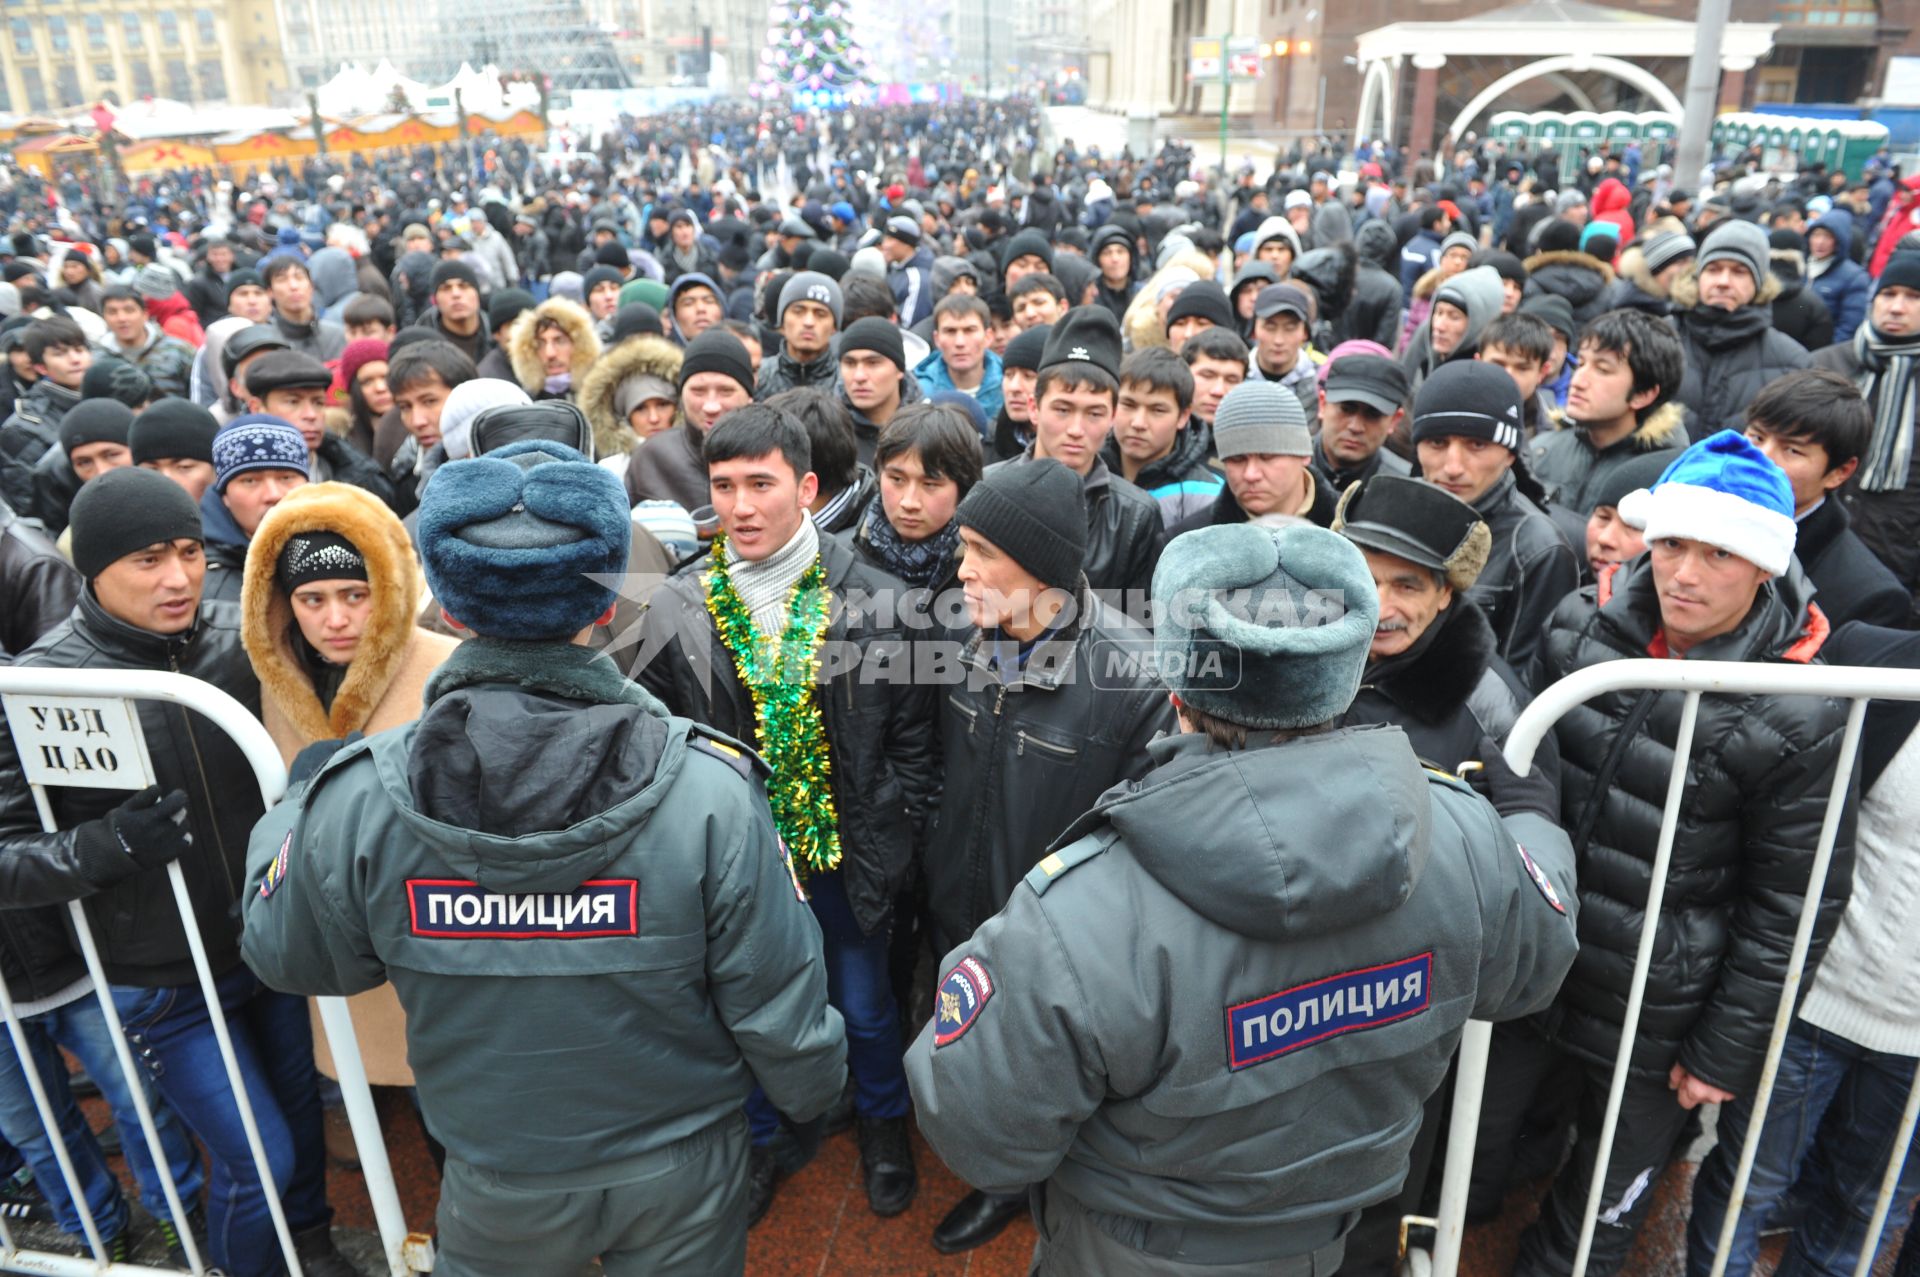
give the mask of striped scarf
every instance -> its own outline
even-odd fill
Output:
[[[1920,333],[1898,339],[1882,337],[1871,323],[1861,325],[1853,338],[1853,350],[1859,365],[1858,383],[1861,393],[1874,408],[1873,430],[1860,471],[1860,488],[1875,492],[1905,490],[1912,465],[1916,407],[1915,358],[1920,355]]]
[[[736,593],[751,615],[756,631],[764,638],[777,638],[784,631],[790,594],[794,586],[819,556],[819,534],[810,516],[803,515],[800,526],[787,543],[763,560],[756,562],[739,559],[728,544],[727,574]]]

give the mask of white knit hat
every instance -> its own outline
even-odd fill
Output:
[[[449,461],[472,458],[471,424],[481,411],[496,406],[532,403],[527,393],[515,383],[497,378],[479,377],[463,383],[452,391],[443,405],[440,421],[442,443]]]

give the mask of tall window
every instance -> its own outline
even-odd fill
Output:
[[[174,58],[166,62],[167,92],[169,97],[183,101],[193,98],[193,87],[186,63],[183,59]]]
[[[155,86],[151,65],[143,60],[131,63],[134,94],[136,98],[152,98],[155,94]]]
[[[88,13],[83,18],[89,48],[96,52],[105,52],[110,49],[104,17],[97,13]]]
[[[157,22],[162,46],[170,48],[179,48],[181,40],[180,29],[177,15],[168,9],[157,13]]]
[[[55,54],[71,52],[71,43],[66,18],[58,15],[49,15],[46,20],[50,47]]]
[[[49,109],[44,83],[37,66],[23,66],[20,70],[21,77],[27,100],[26,107],[30,113],[44,113]]]
[[[215,15],[210,9],[201,8],[194,10],[195,41],[203,49],[210,49],[218,43]]]
[[[28,20],[21,18],[13,18],[9,22],[13,45],[17,55],[30,56],[35,52],[32,30]]]
[[[83,104],[84,100],[81,89],[77,68],[73,63],[69,62],[58,67],[56,73],[56,85],[59,104],[68,107],[75,107]]]
[[[144,33],[138,13],[127,12],[122,14],[123,42],[125,49],[132,51],[144,48]]]
[[[224,100],[228,95],[222,62],[217,57],[204,59],[199,63],[199,74],[201,90],[201,99],[206,100]]]

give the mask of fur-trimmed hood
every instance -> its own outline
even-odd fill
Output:
[[[1536,276],[1543,267],[1582,268],[1593,271],[1600,275],[1603,285],[1612,283],[1615,277],[1614,269],[1606,262],[1588,253],[1571,250],[1553,250],[1533,254],[1524,260],[1523,265],[1530,278]]]
[[[264,709],[278,712],[305,741],[335,739],[366,728],[408,657],[417,635],[451,650],[454,641],[416,630],[415,619],[421,610],[424,589],[410,540],[400,520],[372,493],[341,483],[330,482],[299,488],[268,513],[249,545],[242,590],[242,640],[261,685]],[[296,626],[288,597],[275,579],[278,560],[288,541],[297,534],[325,530],[344,536],[360,551],[366,562],[373,604],[361,642],[328,711],[323,710],[312,681],[295,649]]]
[[[572,340],[573,351],[570,369],[574,387],[580,386],[600,355],[601,346],[590,313],[579,305],[563,297],[550,297],[533,309],[522,314],[508,332],[507,349],[516,380],[530,396],[537,396],[545,389],[546,375],[537,349],[536,330],[541,321],[550,319],[559,324]]]
[[[1441,283],[1450,278],[1438,267],[1433,267],[1423,273],[1417,278],[1411,295],[1416,299],[1431,300]]]
[[[1141,286],[1128,306],[1121,325],[1130,350],[1167,345],[1165,329],[1159,317],[1157,306],[1157,292],[1173,270],[1185,268],[1203,280],[1214,278],[1214,262],[1196,250],[1182,251],[1162,266]]]
[[[1616,271],[1618,277],[1629,282],[1650,296],[1661,297],[1658,285],[1639,245],[1635,245],[1623,250],[1617,261]]]
[[[1698,267],[1694,266],[1676,278],[1672,287],[1670,297],[1677,310],[1690,310],[1699,306]],[[1781,295],[1782,287],[1780,280],[1769,272],[1768,277],[1760,282],[1755,298],[1748,305],[1755,306],[1769,305]]]
[[[1678,447],[1685,447],[1688,441],[1685,425],[1685,410],[1679,402],[1671,400],[1658,408],[1637,426],[1630,437],[1637,451],[1649,452]]]
[[[625,456],[639,442],[633,430],[616,409],[616,398],[621,384],[633,375],[654,375],[676,386],[684,352],[665,337],[645,334],[630,337],[607,350],[579,384],[576,402],[591,423],[597,457]],[[675,426],[683,419],[676,408]]]

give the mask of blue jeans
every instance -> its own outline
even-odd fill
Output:
[[[821,928],[828,983],[828,1000],[843,1016],[848,1046],[848,1068],[854,1085],[854,1110],[862,1118],[885,1119],[905,1117],[910,1104],[904,1069],[899,1010],[891,991],[888,934],[863,935],[848,902],[840,871],[813,874],[806,882],[810,904]],[[758,1087],[746,1103],[754,1144],[766,1145],[778,1128],[778,1115]]]
[[[162,988],[115,987],[113,993],[127,1033],[156,1087],[207,1149],[212,1169],[208,1195],[209,1261],[235,1277],[273,1277],[284,1270],[280,1247],[221,1058],[204,998],[197,984]],[[234,1049],[275,1183],[279,1186],[289,1227],[295,1233],[327,1225],[332,1217],[325,1196],[325,1150],[306,1000],[270,991],[243,965],[236,965],[216,981]]]
[[[1776,1202],[1800,1179],[1809,1205],[1776,1270],[1777,1277],[1852,1277],[1914,1076],[1916,1059],[1873,1051],[1796,1019],[1784,1044],[1779,1073],[1726,1270],[1730,1277],[1744,1277],[1752,1270],[1759,1245],[1758,1228]],[[1742,1096],[1720,1109],[1718,1144],[1704,1160],[1694,1185],[1687,1257],[1687,1277],[1705,1277],[1710,1272],[1737,1165],[1751,1123],[1753,1096]],[[1906,1225],[1920,1182],[1920,1161],[1909,1151],[1881,1241]]]
[[[103,1239],[113,1238],[128,1226],[128,1207],[96,1141],[68,1086],[68,1069],[58,1050],[63,1047],[79,1059],[98,1085],[119,1126],[124,1155],[149,1212],[162,1220],[169,1216],[164,1190],[143,1136],[133,1098],[116,1058],[110,1026],[91,992],[83,998],[21,1021],[38,1074],[60,1126],[62,1137],[89,1210]],[[83,1230],[52,1145],[43,1127],[11,1036],[0,1028],[0,1131],[32,1168],[35,1179],[65,1232],[79,1235]],[[148,1088],[146,1097],[183,1206],[191,1211],[205,1182],[199,1157],[178,1119]]]

